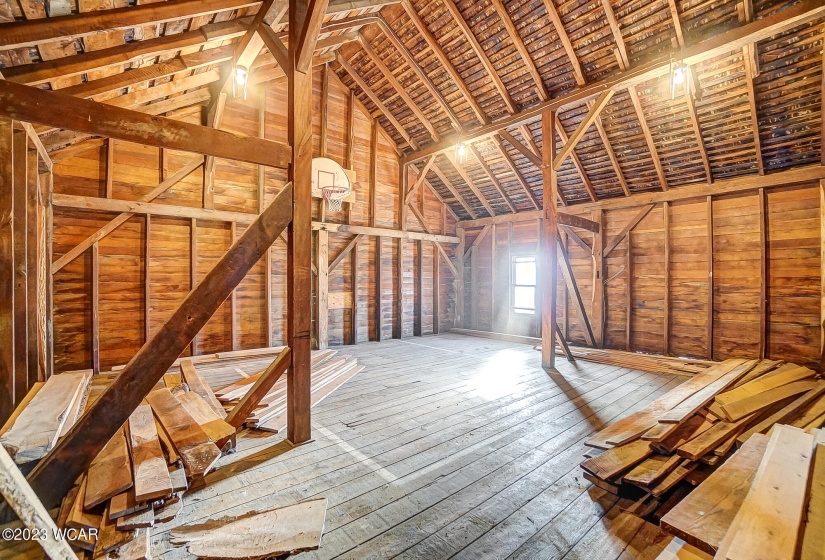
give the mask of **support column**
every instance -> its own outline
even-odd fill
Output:
[[[328,301],[329,279],[328,268],[329,264],[328,247],[328,232],[320,229],[317,233],[317,247],[316,252],[317,262],[316,267],[318,272],[317,277],[316,321],[317,327],[317,344],[319,350],[327,349],[329,340],[329,322]]]
[[[465,327],[464,320],[464,308],[465,304],[464,299],[464,286],[465,264],[464,256],[465,248],[465,231],[462,227],[455,231],[460,240],[456,250],[456,267],[459,275],[455,278],[456,284],[456,307],[454,325],[461,328]]]
[[[14,381],[14,278],[13,255],[14,244],[13,223],[13,165],[12,156],[13,146],[11,119],[0,118],[0,348],[5,349],[0,354],[0,421],[5,422],[12,412],[15,404]]]
[[[541,289],[544,293],[542,299],[542,367],[546,370],[555,368],[557,276],[557,246],[558,226],[556,216],[556,202],[558,194],[557,175],[553,165],[556,152],[556,135],[554,127],[556,111],[545,111],[542,116],[543,150],[542,165],[543,187],[543,216],[540,249]]]
[[[605,293],[604,289],[605,267],[603,256],[604,252],[606,236],[605,227],[605,215],[603,210],[599,209],[592,218],[600,224],[599,233],[594,235],[593,240],[594,245],[593,249],[595,273],[594,276],[594,303],[592,313],[592,326],[596,340],[596,345],[599,349],[604,347],[605,320]]]
[[[293,182],[293,216],[289,227],[287,264],[288,276],[288,297],[287,344],[291,348],[292,362],[288,375],[287,392],[287,437],[294,444],[305,442],[311,439],[310,406],[311,282],[311,180],[312,140],[312,66],[305,73],[299,70],[300,48],[305,39],[301,35],[307,21],[310,2],[306,0],[289,0],[289,55],[290,67],[288,71],[288,141],[292,148],[293,159],[288,172],[289,180]]]

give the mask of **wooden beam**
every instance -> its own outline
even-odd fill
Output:
[[[323,230],[318,230],[316,240],[317,244],[316,251],[317,284],[316,305],[316,314],[317,346],[319,350],[327,349],[329,345],[329,253],[328,232]]]
[[[631,85],[628,89],[629,94],[637,115],[638,120],[644,136],[662,188],[664,191],[668,190],[668,186],[666,177],[656,149],[654,140],[651,132],[648,126],[642,105],[637,92],[635,86]]]
[[[312,222],[312,229],[316,231],[321,230],[325,230],[330,232],[348,234],[360,234],[372,236],[429,241],[457,244],[460,241],[458,237],[435,234],[429,234],[407,231],[343,224]]]
[[[442,0],[445,6],[452,16],[467,40],[471,49],[482,65],[493,82],[507,109],[511,114],[516,112],[516,107],[506,87],[468,24],[464,18],[454,0]]]
[[[476,214],[468,204],[449,179],[442,172],[437,164],[432,167],[433,171],[453,196],[473,219],[476,219]]]
[[[664,264],[664,274],[663,290],[664,294],[663,301],[663,349],[662,354],[668,357],[670,345],[670,313],[671,293],[670,286],[671,268],[670,245],[670,203],[666,201],[663,205],[663,210]]]
[[[148,343],[151,338],[150,306],[151,296],[150,249],[151,233],[151,216],[146,214],[145,219],[143,242],[143,249],[144,253],[143,264],[143,302],[144,344]]]
[[[343,260],[354,248],[365,236],[364,234],[358,234],[351,240],[345,248],[341,251],[329,265],[328,269],[328,273],[331,273]]]
[[[532,122],[547,110],[556,110],[597,95],[608,89],[619,92],[629,86],[669,74],[672,60],[679,60],[690,66],[728,53],[749,43],[769,38],[781,32],[817,18],[825,14],[825,7],[820,0],[802,0],[801,2],[783,10],[774,12],[756,21],[713,36],[708,39],[681,49],[674,49],[656,58],[604,79],[575,89],[569,93],[537,104],[468,133],[463,133],[460,140],[469,143],[491,136],[504,128],[514,127],[526,122]],[[441,141],[402,158],[402,163],[408,163],[429,155],[453,148],[458,140],[458,135],[443,136]]]
[[[285,372],[291,363],[291,350],[287,346],[264,371],[252,387],[232,409],[226,417],[224,421],[237,430],[239,430],[261,401]],[[225,442],[218,442],[218,447],[222,448]]]
[[[26,278],[28,215],[26,204],[28,185],[27,146],[28,142],[26,132],[17,129],[13,134],[12,159],[12,169],[13,210],[11,218],[11,225],[13,232],[12,260],[14,285],[13,292],[13,347],[8,347],[4,350],[12,353],[14,357],[14,401],[15,405],[28,393],[28,336],[32,336],[27,332],[28,296]]]
[[[380,57],[374,50],[363,36],[359,36],[359,42],[362,48],[370,59],[375,63],[382,75],[392,86],[405,103],[427,130],[433,140],[437,142],[440,138],[438,133],[423,111],[415,102],[409,94],[406,88],[402,85]]]
[[[485,197],[467,172],[463,165],[456,160],[452,153],[447,153],[446,157],[456,170],[474,194],[482,204],[486,210],[491,216],[495,216],[496,213]]]
[[[40,324],[41,316],[48,322],[51,315],[45,315],[45,311],[40,302],[46,303],[41,296],[40,279],[44,278],[44,284],[49,285],[46,266],[41,272],[39,264],[42,257],[46,257],[38,235],[42,232],[44,241],[51,237],[50,230],[44,230],[41,225],[39,199],[48,198],[48,194],[41,187],[41,180],[39,174],[39,155],[36,149],[27,149],[27,173],[28,183],[26,196],[27,228],[26,234],[27,256],[25,265],[26,271],[25,281],[27,292],[27,331],[28,377],[27,390],[31,389],[38,380],[45,379],[45,360],[44,345],[49,343],[49,339],[44,337]]]
[[[95,243],[106,237],[136,214],[127,212],[119,215],[71,249],[52,264],[52,274],[58,272],[67,264],[76,258]],[[161,183],[153,190],[138,199],[138,202],[150,202],[161,195],[203,165],[202,159],[197,158],[189,161],[183,168]]]
[[[54,506],[68,491],[78,476],[86,470],[92,461],[173,363],[194,337],[206,323],[291,220],[292,212],[292,186],[288,185],[186,298],[150,341],[143,346],[101,396],[30,474],[29,480],[46,507]]]
[[[568,238],[570,239],[589,255],[594,255],[595,247],[592,247],[585,242],[579,235],[578,233],[569,226],[561,224],[559,224],[559,228],[564,231]]]
[[[33,87],[16,84],[0,79],[0,113],[14,119],[103,136],[141,144],[205,154],[228,159],[283,168],[287,166],[291,158],[289,147],[278,142],[242,136],[162,117],[157,117]],[[58,111],[52,109],[58,106],[64,110]]]
[[[560,169],[567,157],[571,156],[574,152],[573,151],[589,128],[593,125],[612,98],[615,93],[611,90],[607,90],[600,95],[589,109],[587,113],[577,127],[573,134],[566,140],[562,149],[556,158],[554,164],[557,171]]]
[[[358,329],[358,309],[359,297],[360,264],[359,245],[355,244],[352,249],[351,270],[351,282],[353,297],[353,305],[351,313],[351,344],[356,345],[359,343]]]
[[[683,48],[685,43],[683,31],[675,0],[668,0],[668,5],[671,16],[674,26],[675,33],[678,47]]]
[[[599,348],[604,348],[606,323],[606,306],[605,281],[606,269],[604,257],[604,251],[606,238],[605,215],[604,211],[598,210],[594,212],[594,217],[598,217],[598,222],[600,226],[600,231],[593,236],[593,246],[592,250],[594,271],[593,279],[594,285],[592,317],[595,330],[594,333],[596,339],[596,343]]]
[[[604,259],[619,245],[626,235],[634,229],[649,213],[655,206],[655,204],[649,204],[640,209],[640,210],[625,226],[608,244],[604,252]]]
[[[628,231],[626,235],[627,247],[625,261],[626,291],[626,320],[625,329],[626,343],[625,350],[629,352],[632,351],[632,328],[633,306],[632,290],[633,282],[632,240],[632,231]]]
[[[402,0],[330,0],[326,12],[327,15],[331,15],[365,9],[377,9],[390,5],[397,4]]]
[[[449,59],[433,34],[422,20],[409,0],[402,0],[401,4],[416,28],[440,63],[441,67],[445,69],[449,74],[453,82],[459,89],[471,107],[476,118],[480,124],[484,125],[488,123],[489,119],[474,97],[461,76],[457,71]]]
[[[224,11],[235,10],[258,5],[260,1],[246,0],[171,0],[158,5],[146,4],[63,16],[57,19],[46,18],[6,23],[0,30],[0,45],[4,50],[36,45],[55,41],[75,39],[98,33],[116,30],[124,30],[145,25],[152,25],[180,19],[204,16]]]
[[[314,29],[314,19],[323,16],[327,2],[322,0],[323,7],[319,15],[318,5],[312,0],[289,0],[289,65],[286,70],[288,78],[288,137],[293,153],[292,162],[288,170],[288,178],[295,184],[292,193],[293,216],[288,230],[289,238],[287,249],[287,308],[287,341],[293,355],[287,386],[287,437],[294,445],[311,440],[311,291],[312,237],[310,225],[312,216],[311,179],[311,164],[313,155],[312,122],[313,79],[311,70],[300,66],[301,45],[308,41],[314,42],[318,33],[307,39],[307,29]]]
[[[368,206],[369,224],[370,227],[376,227],[377,215],[377,178],[378,148],[378,124],[376,119],[373,119],[370,124],[369,165],[369,208]]]
[[[516,139],[505,129],[502,129],[497,132],[501,136],[534,165],[538,168],[542,168],[542,161],[540,157],[532,152],[529,148]]]
[[[383,250],[383,237],[377,235],[375,238],[375,285],[375,315],[374,319],[375,323],[375,340],[381,342],[383,334],[383,324],[382,291],[381,286],[384,275],[382,254]]]
[[[694,96],[696,92],[685,88],[685,99],[694,133],[696,137],[699,150],[705,171],[707,184],[713,183],[713,175],[704,140],[696,109]]]
[[[502,0],[492,0],[492,4],[505,28],[522,60],[533,80],[535,84],[538,96],[541,101],[545,101],[550,98],[548,92],[541,75],[507,11],[507,10]]]
[[[820,371],[825,371],[825,340],[825,179],[820,181],[820,250],[821,262],[820,269],[821,273],[820,284],[820,360]]]
[[[579,86],[585,85],[586,79],[574,49],[558,12],[552,0],[542,0],[545,9],[550,20],[554,27],[571,64],[576,81]]]
[[[520,172],[507,151],[503,145],[503,139],[497,134],[493,139],[494,146],[503,158],[506,164],[514,175],[516,180],[527,195],[531,203],[536,210],[538,210],[542,207],[540,203],[525,179]]]
[[[745,82],[747,87],[748,105],[749,103],[751,125],[753,130],[754,144],[758,173],[763,176],[765,173],[760,134],[758,111],[756,104],[756,94],[753,81],[756,73],[753,66],[753,57],[756,53],[750,49],[756,49],[756,43],[751,44],[747,44],[742,47],[743,53],[743,63],[745,70]]]
[[[768,331],[768,295],[769,273],[768,259],[769,257],[767,211],[767,202],[764,189],[759,189],[758,193],[759,207],[760,262],[760,286],[759,291],[760,295],[759,308],[760,323],[759,332],[759,359],[765,359],[767,352],[769,332]],[[820,209],[820,220],[822,223],[822,216],[825,209],[821,204]],[[825,295],[824,290],[821,295]],[[819,190],[822,191],[822,185]]]
[[[418,178],[406,194],[402,197],[404,205],[409,204],[412,198],[421,186],[426,180],[426,176],[429,171],[435,162],[435,156],[428,158],[422,170],[418,172],[419,174]]]
[[[590,232],[599,234],[601,226],[600,223],[583,217],[584,216],[575,215],[561,212],[557,212],[557,220],[560,226],[561,225],[583,229]]]
[[[616,44],[617,61],[621,70],[627,70],[630,66],[627,50],[619,24],[611,5],[610,0],[601,0],[601,4]]]
[[[99,294],[100,290],[99,285],[99,248],[98,243],[93,243],[91,253],[91,279],[90,283],[91,287],[91,345],[91,369],[95,375],[100,374],[100,315]]]
[[[556,121],[556,112],[548,111],[542,115],[542,135],[544,139],[542,172],[543,178],[543,199],[544,203],[540,239],[540,255],[539,259],[542,282],[540,289],[542,293],[542,311],[541,334],[542,338],[541,365],[546,370],[555,368],[556,308],[557,291],[556,280],[558,267],[557,260],[557,245],[558,227],[556,217],[556,199],[558,194],[557,173],[553,165],[556,152],[556,135],[554,129]]]
[[[357,72],[346,60],[342,55],[338,54],[336,59],[352,78],[359,87],[364,92],[383,115],[398,132],[401,136],[413,149],[417,149],[417,145],[404,128],[365,81]]]
[[[584,167],[580,159],[575,152],[572,152],[571,156],[575,167],[592,202],[598,198]],[[568,141],[568,137],[560,120],[557,113],[556,118],[555,129],[564,145],[566,145]]]
[[[504,188],[498,180],[495,174],[483,158],[474,145],[469,145],[469,148],[489,179],[493,184],[512,212],[516,214],[517,210],[515,205]]]
[[[714,299],[713,276],[714,265],[713,260],[713,247],[714,243],[713,236],[713,212],[712,195],[707,196],[707,290],[707,323],[706,327],[707,337],[707,359],[713,360],[714,353],[713,349],[714,343],[714,328],[713,324],[714,320]]]
[[[414,336],[423,336],[423,292],[424,282],[423,265],[424,261],[423,254],[423,241],[419,240],[416,243],[416,261],[415,268],[416,296],[414,306],[415,311],[414,330]]]
[[[601,117],[598,117],[595,121],[595,125],[603,143],[606,152],[610,160],[623,192],[625,196],[630,196],[630,190],[618,160],[612,146],[611,142],[603,125]],[[593,102],[592,100],[588,102],[588,106],[592,106]]]
[[[310,72],[312,56],[325,14],[329,0],[308,0],[305,14],[299,34],[290,33],[290,49],[293,50],[292,46],[294,45],[296,53],[296,57],[291,61],[296,64],[295,68],[298,72],[305,73]],[[293,40],[297,40],[296,44]]]

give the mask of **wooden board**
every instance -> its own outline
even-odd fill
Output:
[[[182,407],[169,390],[164,388],[150,392],[146,398],[158,419],[162,424],[181,458],[189,476],[201,476],[207,473],[220,457],[221,453],[188,412]]]
[[[151,555],[151,534],[149,529],[137,529],[134,533],[134,538],[127,543],[122,545],[111,551],[105,557],[106,560],[152,560]]]
[[[774,429],[751,488],[740,509],[738,524],[733,526],[726,553],[727,560],[793,560],[801,523],[803,518],[809,469],[812,456],[813,436],[795,428],[779,425]]]
[[[812,390],[815,385],[814,380],[804,380],[786,384],[775,388],[764,391],[743,399],[720,405],[727,418],[732,421],[740,419],[780,401]]]
[[[75,400],[86,386],[92,375],[90,370],[52,376],[22,411],[12,427],[0,437],[0,441],[18,465],[41,459],[53,447]]]
[[[769,375],[737,388],[720,394],[715,399],[723,408],[730,403],[752,397],[760,393],[814,376],[814,372],[808,368],[796,367],[775,375]]]
[[[171,494],[173,490],[172,483],[164,456],[161,447],[152,410],[149,405],[140,405],[130,417],[129,424],[130,442],[133,472],[135,500],[142,501],[161,497]]]
[[[6,421],[0,430],[0,436],[6,433],[9,429],[13,425],[17,418],[31,401],[34,397],[44,385],[44,382],[36,382],[29,391],[21,402],[16,407],[13,413]]]
[[[190,360],[183,360],[180,364],[181,371],[186,382],[192,391],[201,397],[218,416],[220,418],[224,418],[227,414],[216,398],[215,394],[203,378],[197,373],[196,369]]]
[[[222,416],[217,415],[207,402],[194,392],[176,394],[175,397],[180,403],[191,417],[198,423],[205,434],[214,442],[218,442],[230,436],[235,433],[235,429],[230,425],[224,421]]]
[[[319,549],[326,514],[327,498],[321,498],[286,507],[239,517],[211,520],[201,524],[174,528],[170,534],[170,543],[180,545],[185,544],[189,553],[196,556],[218,559],[230,558],[261,559]]]
[[[642,461],[653,453],[649,443],[644,441],[636,441],[628,444],[610,449],[596,457],[590,458],[582,463],[582,468],[605,481],[629,469]]]
[[[645,460],[635,467],[622,478],[625,482],[634,484],[644,487],[648,487],[656,483],[671,472],[682,462],[682,458],[676,455],[671,456],[659,455],[655,455]]]
[[[88,470],[84,502],[84,507],[88,510],[121,493],[133,486],[131,461],[124,428],[120,428],[94,460]]]
[[[814,449],[813,466],[811,471],[809,497],[805,523],[803,530],[800,551],[800,560],[822,560],[825,556],[825,518],[825,430],[819,430],[815,437],[817,442]]]
[[[69,512],[66,522],[67,526],[78,530],[85,529],[96,529],[100,527],[101,521],[101,514],[88,513],[84,511],[84,507],[86,483],[85,475],[78,486],[78,492]]]

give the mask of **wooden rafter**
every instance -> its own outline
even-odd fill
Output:
[[[528,125],[523,124],[518,127],[519,131],[526,142],[531,151],[535,154],[540,157],[541,151],[536,142],[530,130]]]
[[[404,140],[415,149],[417,145],[401,124],[397,120],[377,95],[366,82],[346,60],[342,55],[338,54],[336,58],[338,62],[347,72],[361,89],[370,99],[376,106],[383,115],[397,130]]]
[[[586,84],[586,79],[572,44],[559,14],[552,0],[542,0],[543,4],[559,38],[573,68],[573,72],[578,85],[582,86]]]
[[[452,183],[440,169],[437,163],[433,167],[433,171],[453,196],[473,219],[476,219],[477,215],[475,213]]]
[[[683,30],[676,3],[676,0],[668,0],[668,6],[674,26],[676,37],[678,47],[681,48],[685,46]]]
[[[694,96],[696,92],[689,88],[685,88],[685,100],[690,117],[692,127],[697,140],[697,143],[705,171],[706,179],[708,183],[713,183],[713,175],[704,140],[696,108]]]
[[[586,190],[591,201],[597,201],[597,196],[595,190],[578,155],[574,151],[570,152],[570,156]],[[559,136],[565,148],[569,142],[569,139],[557,114],[555,117],[556,118],[555,129]],[[554,164],[559,159],[558,157],[554,159]]]
[[[172,0],[156,4],[146,4],[109,10],[88,12],[69,15],[58,18],[45,18],[7,23],[0,26],[0,45],[4,50],[29,46],[61,40],[71,40],[102,32],[124,29],[207,15],[224,11],[241,9],[259,4],[258,0]]]
[[[625,196],[630,196],[630,190],[624,175],[609,138],[600,117],[595,120],[595,124],[607,153]],[[592,105],[592,99],[588,104]]]
[[[426,176],[429,171],[435,162],[436,155],[428,158],[423,167],[418,173],[419,174],[418,178],[404,197],[404,203],[408,204],[419,188],[426,180]]]
[[[479,164],[513,213],[517,212],[517,208],[506,192],[504,188],[498,180],[495,174],[483,158],[474,145],[470,145],[469,148]]]
[[[590,108],[572,135],[567,139],[561,151],[554,160],[556,170],[560,169],[567,157],[572,155],[576,146],[581,140],[589,128],[600,115],[602,111],[607,105],[615,93],[611,89],[601,94]]]
[[[515,138],[505,129],[501,129],[497,133],[515,148],[520,153],[537,168],[541,168],[542,163],[541,158],[539,155],[533,152],[526,146]]]
[[[422,184],[426,186],[429,190],[438,200],[453,217],[456,222],[459,222],[460,220],[456,213],[435,188],[425,177]],[[408,198],[407,203],[411,207],[413,201]],[[413,165],[411,168],[414,172],[418,173],[418,171]],[[420,173],[419,176],[420,179]]]
[[[295,61],[296,69],[302,73],[306,73],[310,70],[312,57],[329,0],[308,0],[307,13],[298,37],[298,42],[295,46],[297,51],[297,57]]]
[[[603,258],[606,258],[643,219],[652,211],[656,204],[648,204],[639,210],[635,216],[629,220],[623,229],[607,244],[603,253]]]
[[[422,124],[428,131],[433,140],[437,142],[439,139],[439,134],[421,109],[410,96],[406,88],[402,85],[380,57],[370,45],[368,41],[361,37],[359,43],[368,56],[376,65],[385,79],[387,79],[394,89],[396,93],[400,96]]]
[[[631,85],[651,80],[669,74],[673,60],[677,59],[690,66],[739,49],[745,44],[769,38],[786,30],[825,15],[825,7],[820,0],[803,0],[797,4],[771,14],[751,23],[734,28],[692,45],[686,45],[684,49],[677,49],[604,79],[575,89],[568,93],[537,104],[512,115],[508,115],[494,122],[461,136],[462,141],[470,143],[498,133],[501,129],[513,127],[536,120],[546,110],[556,110],[595,96],[608,89],[619,92]],[[444,136],[441,141],[402,158],[402,164],[453,148],[458,140],[458,135]]]
[[[535,209],[541,209],[541,204],[529,186],[525,178],[523,177],[504,146],[502,136],[496,135],[493,139],[493,143],[495,147],[503,157],[505,162],[513,173],[517,181],[528,196]]]
[[[494,210],[468,173],[465,168],[464,165],[457,161],[453,154],[447,152],[446,157],[462,178],[490,215],[495,217],[496,213]]]
[[[503,0],[491,0],[492,4],[517,50],[523,62],[527,68],[535,84],[537,94],[542,101],[549,99],[549,94],[538,69],[523,41],[504,4]]]
[[[756,43],[752,44],[747,44],[743,46],[743,62],[745,70],[745,77],[751,121],[753,132],[758,173],[761,175],[765,174],[764,161],[763,161],[761,141],[759,130],[759,121],[756,103],[756,95],[754,85],[755,72],[753,62],[753,52],[750,50],[756,48]]]
[[[617,47],[617,60],[621,70],[627,70],[630,66],[627,50],[623,37],[620,26],[610,3],[611,0],[600,0]]]
[[[478,121],[483,125],[488,123],[489,119],[484,112],[474,97],[461,76],[455,68],[433,34],[421,19],[418,13],[412,5],[409,0],[402,0],[401,4],[416,28],[423,38],[430,49],[438,59],[442,66],[449,74],[453,82],[459,89],[464,97],[470,105]]]
[[[638,121],[642,130],[653,162],[659,179],[662,190],[667,190],[668,186],[666,176],[657,152],[651,132],[648,126],[642,105],[634,84],[628,88],[628,92],[636,112]]]
[[[511,114],[516,112],[516,107],[510,95],[503,82],[491,62],[455,3],[455,0],[443,0],[443,2],[466,38],[472,50],[483,66],[493,82],[508,110]]]

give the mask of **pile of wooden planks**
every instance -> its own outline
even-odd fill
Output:
[[[807,368],[780,361],[732,359],[706,369],[645,407],[595,434],[585,443],[605,451],[592,453],[582,464],[585,478],[603,490],[638,499],[629,511],[643,517],[660,517],[698,484],[726,465],[726,461],[736,449],[760,434],[769,433],[776,424],[784,423],[808,432],[825,425],[825,380],[817,380],[815,372]]]
[[[348,355],[336,356],[337,350],[325,350],[315,352],[312,357],[311,390],[311,407],[315,405],[363,369],[354,357]],[[287,425],[286,404],[286,379],[282,377],[272,387],[244,422],[247,427],[272,432],[282,431]],[[217,399],[229,410],[235,408],[265,372],[261,371],[217,391]]]
[[[825,555],[825,533],[821,530],[825,524],[825,429],[815,429],[810,432],[790,426],[778,424],[771,429],[770,436],[759,434],[752,435],[730,460],[713,473],[682,501],[674,506],[661,520],[662,527],[685,543],[684,548],[692,546],[696,557],[726,560],[821,560]]]
[[[573,357],[590,361],[644,371],[680,375],[692,375],[700,373],[717,364],[717,362],[697,359],[680,358],[608,349],[600,349],[569,345]]]

